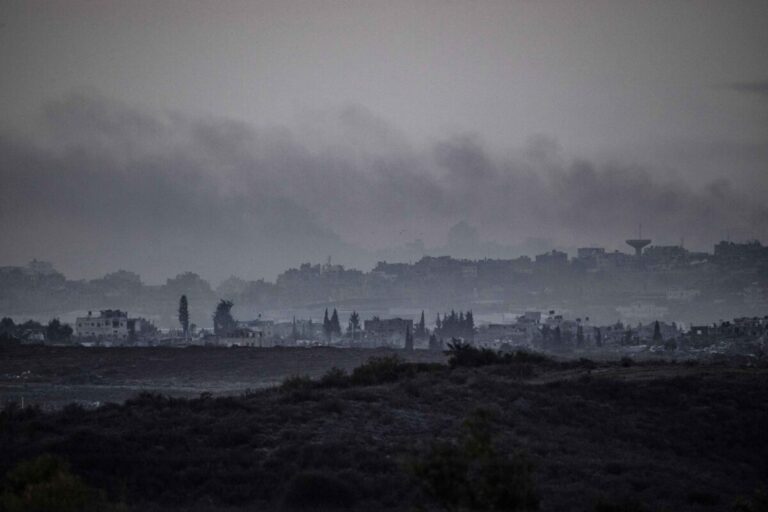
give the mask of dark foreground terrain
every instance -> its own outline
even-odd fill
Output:
[[[520,354],[503,358],[480,354],[454,354],[451,366],[429,362],[408,363],[386,354],[350,372],[332,370],[317,379],[291,378],[278,387],[231,396],[185,399],[144,392],[121,405],[108,404],[91,410],[74,404],[52,413],[8,404],[0,415],[0,474],[6,475],[0,500],[0,510],[32,510],[33,495],[67,496],[52,500],[75,508],[37,508],[45,510],[262,510],[524,510],[567,511],[710,510],[759,511],[767,505],[761,490],[768,482],[768,369],[699,364],[556,362],[536,355]]]

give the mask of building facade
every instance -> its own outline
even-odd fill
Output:
[[[126,341],[129,339],[129,321],[127,312],[119,310],[102,310],[98,316],[94,315],[89,311],[87,317],[80,317],[76,319],[75,328],[75,336],[79,338],[83,338],[99,340]]]

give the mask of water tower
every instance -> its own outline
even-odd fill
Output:
[[[651,243],[651,239],[630,239],[625,242],[631,246],[635,249],[635,256],[640,257],[642,253],[642,249]]]
[[[626,243],[631,246],[635,249],[635,256],[639,258],[642,254],[643,248],[647,246],[651,243],[651,239],[643,239],[642,234],[642,224],[638,224],[638,236],[636,239],[632,239],[626,240]]]

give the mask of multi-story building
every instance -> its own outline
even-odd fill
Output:
[[[75,335],[79,338],[85,338],[98,340],[125,341],[129,340],[129,321],[127,312],[119,310],[101,310],[98,316],[93,315],[90,310],[87,317],[78,317],[75,324]]]

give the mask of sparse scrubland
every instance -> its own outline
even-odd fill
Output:
[[[768,368],[759,364],[746,367],[697,363],[557,361],[530,352],[500,354],[453,343],[447,364],[405,361],[395,354],[381,354],[352,369],[333,368],[314,378],[297,375],[272,388],[226,397],[202,396],[190,400],[143,392],[126,402],[87,409],[74,404],[52,412],[10,404],[0,414],[0,474],[5,475],[0,493],[0,510],[248,510],[400,510],[689,511],[722,510],[746,512],[767,510],[764,487],[768,482]]]

